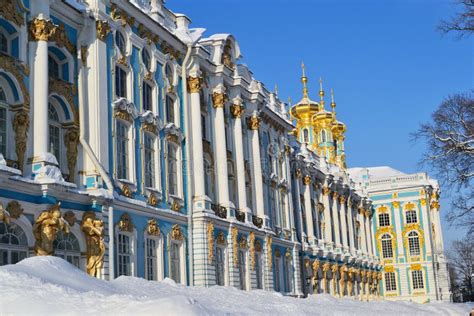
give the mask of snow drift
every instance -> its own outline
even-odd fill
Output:
[[[433,303],[422,305],[406,302],[390,302],[386,301],[360,302],[349,299],[336,299],[327,295],[320,295],[302,299],[286,297],[278,293],[259,290],[247,292],[227,287],[213,287],[209,288],[189,287],[177,284],[168,278],[160,283],[133,277],[121,277],[110,282],[94,279],[58,257],[30,257],[17,264],[0,267],[0,314],[18,314],[39,315],[63,314],[73,315],[96,314],[107,315],[116,314],[203,315],[222,315],[226,314],[249,315],[388,315],[466,315],[474,305],[462,304]]]

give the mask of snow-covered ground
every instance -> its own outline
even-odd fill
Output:
[[[414,303],[403,302],[399,303],[384,301],[360,302],[349,299],[336,299],[327,295],[320,295],[304,299],[285,297],[277,293],[261,291],[244,292],[233,288],[220,287],[204,288],[180,286],[168,279],[162,282],[151,282],[140,278],[128,277],[121,277],[111,282],[98,280],[77,269],[62,259],[54,257],[33,257],[24,260],[17,264],[0,267],[0,315],[18,314],[27,315],[49,315],[53,314],[84,315],[89,314],[114,315],[138,315],[142,314],[169,315],[332,315],[466,315],[474,305],[462,304],[433,303],[421,305]]]

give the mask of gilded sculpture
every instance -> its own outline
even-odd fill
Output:
[[[108,35],[111,30],[109,23],[107,21],[97,20],[96,23],[97,38],[101,39],[100,40],[104,41],[107,35]]]
[[[340,297],[344,296],[346,281],[347,274],[348,270],[348,268],[346,265],[342,265],[340,268],[340,272],[339,287],[339,297]]]
[[[249,234],[248,241],[249,252],[250,260],[250,265],[252,270],[255,270],[255,263],[256,265],[255,256],[255,234],[254,232],[250,232]]]
[[[191,93],[199,93],[201,89],[202,79],[201,77],[188,77],[187,81],[188,85],[188,92]]]
[[[36,241],[34,249],[35,250],[35,254],[39,256],[52,255],[54,251],[53,247],[53,243],[56,239],[58,231],[64,231],[65,233],[69,233],[69,227],[67,223],[61,215],[60,208],[60,202],[48,209],[42,212],[35,221],[33,228],[33,234]]]
[[[347,294],[348,296],[352,296],[353,294],[353,287],[356,277],[357,268],[352,267],[350,268],[349,268],[347,276]]]
[[[24,23],[24,18],[22,14],[18,12],[16,8],[17,2],[17,0],[2,0],[2,4],[0,7],[0,16],[4,17],[7,20],[11,21],[17,25],[18,26],[22,26]]]
[[[254,114],[248,118],[248,125],[250,130],[258,130],[260,125],[261,120],[260,119],[258,116]]]
[[[153,236],[160,236],[160,229],[158,223],[156,219],[149,219],[147,222],[146,231],[148,235]]]
[[[18,162],[18,169],[23,172],[24,164],[25,160],[25,156],[27,145],[27,139],[29,127],[29,117],[28,112],[24,110],[19,110],[15,115],[13,119],[13,128],[15,132],[15,144],[16,142],[15,151],[17,156]]]
[[[69,182],[75,182],[75,171],[78,154],[79,132],[77,128],[70,128],[66,133],[64,139],[66,147],[66,152],[67,162],[69,173]]]
[[[332,273],[332,277],[333,291],[334,296],[336,296],[338,294],[337,287],[337,282],[338,276],[337,274],[339,270],[339,266],[335,263],[336,264],[333,264],[331,269]]]
[[[87,269],[88,274],[94,277],[100,277],[101,271],[103,264],[105,251],[104,232],[104,224],[102,220],[97,219],[95,213],[92,211],[86,211],[83,216],[81,225],[81,229],[84,233],[86,241]]]
[[[329,294],[329,285],[328,272],[330,271],[331,267],[330,263],[328,262],[326,262],[322,267],[322,271],[324,283],[324,292],[327,294]]]
[[[209,221],[207,227],[207,231],[208,251],[208,260],[211,264],[214,258],[214,223],[210,222]]]
[[[227,96],[225,93],[213,92],[212,96],[213,106],[215,108],[223,108],[225,103],[227,100]]]
[[[122,231],[129,232],[133,232],[134,227],[133,224],[132,220],[129,214],[127,213],[123,213],[120,218],[118,225],[119,229]]]
[[[125,184],[123,185],[122,186],[121,191],[122,195],[124,195],[126,197],[131,198],[132,196],[132,192],[129,186]]]
[[[237,266],[238,264],[238,230],[236,227],[232,227],[231,230],[232,245],[233,255],[233,260],[234,266]]]
[[[148,197],[148,204],[154,207],[156,207],[158,204],[158,200],[155,194],[151,193],[150,193]]]
[[[37,41],[48,41],[53,37],[55,32],[57,28],[57,26],[55,26],[51,20],[47,20],[36,18],[31,21],[30,22],[29,27],[31,38],[32,40]]]
[[[305,175],[303,178],[303,184],[305,185],[309,185],[311,182],[311,176],[309,175]]]
[[[4,209],[2,204],[0,202],[0,222],[4,222],[5,224],[9,224],[10,222],[10,216],[9,212],[5,209]]]
[[[266,238],[267,240],[266,244],[267,248],[267,252],[268,264],[270,271],[272,268],[272,236],[268,235]]]
[[[216,241],[218,245],[225,245],[226,243],[226,239],[224,233],[225,232],[220,231],[217,236]]]
[[[230,111],[234,119],[235,118],[241,118],[244,112],[244,106],[238,104],[234,104],[230,106]]]
[[[15,200],[12,200],[7,204],[6,209],[8,212],[10,217],[16,219],[17,219],[23,214],[24,210],[19,202]]]
[[[172,227],[171,233],[171,239],[179,241],[183,241],[184,240],[184,236],[181,230],[181,228],[178,224],[174,224]]]
[[[316,260],[313,261],[312,266],[312,277],[313,293],[317,293],[319,286],[319,278],[318,273],[320,265],[320,261],[316,259]]]

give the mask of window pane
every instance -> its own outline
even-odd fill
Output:
[[[176,148],[173,144],[168,144],[168,185],[169,193],[173,195],[178,195],[177,178],[177,165],[178,163],[176,155]]]
[[[115,93],[117,97],[122,97],[126,98],[127,96],[126,81],[126,72],[121,67],[117,66],[116,65],[115,71],[116,69],[115,76]]]
[[[146,111],[152,111],[152,86],[147,83],[143,83],[142,97],[143,99],[143,110]]]
[[[116,142],[117,160],[117,177],[120,179],[128,179],[128,141],[129,143],[128,134],[128,128],[125,123],[121,122],[122,121],[117,120],[117,138]]]

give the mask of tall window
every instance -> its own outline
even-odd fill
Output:
[[[385,287],[386,291],[396,291],[397,289],[395,274],[394,272],[386,272],[384,273],[385,283]]]
[[[392,238],[392,236],[388,234],[384,234],[381,238],[382,252],[382,257],[385,258],[393,258]]]
[[[239,269],[240,289],[242,290],[246,290],[246,269],[245,254],[244,250],[239,250],[238,258],[239,262]]]
[[[27,239],[25,233],[20,226],[13,223],[7,224],[4,222],[0,222],[0,266],[10,264],[14,264],[18,262],[27,257],[28,249]]]
[[[117,245],[118,249],[117,253],[118,263],[117,261],[118,271],[118,276],[122,275],[131,276],[132,274],[132,251],[131,238],[127,235],[120,233],[118,235]]]
[[[327,137],[326,132],[327,131],[323,130],[321,132],[321,142],[324,143],[327,141]]]
[[[420,255],[420,248],[419,237],[417,233],[413,231],[408,234],[408,241],[410,256],[415,256]]]
[[[60,72],[60,67],[58,62],[50,53],[48,56],[48,71],[49,77],[55,78],[56,79],[61,79]]]
[[[215,262],[216,276],[216,284],[222,286],[226,285],[225,284],[225,278],[224,274],[225,268],[225,264],[224,249],[221,247],[217,247],[216,250],[216,258]]]
[[[290,291],[291,293],[292,283],[292,265],[291,258],[285,256],[284,263],[285,261],[285,292],[289,293]]]
[[[143,110],[146,111],[152,111],[152,86],[149,84],[145,82],[143,84],[142,94]]]
[[[0,52],[5,53],[3,54],[8,54],[9,52],[8,44],[8,40],[5,34],[0,29]]]
[[[166,114],[167,122],[169,122],[176,123],[175,119],[175,115],[174,102],[173,98],[169,96],[166,96]]]
[[[53,105],[49,102],[48,109],[49,131],[49,152],[53,154],[56,158],[59,164],[61,159],[60,154],[60,131],[61,127],[58,113]]]
[[[142,59],[143,63],[145,66],[146,70],[148,70],[149,71],[151,67],[151,59],[150,54],[146,48],[142,49]]]
[[[156,177],[155,172],[155,154],[154,143],[155,141],[153,137],[147,133],[144,134],[144,153],[145,175],[145,187],[155,187],[155,181]]]
[[[158,280],[158,255],[159,257],[158,250],[158,242],[159,242],[156,238],[152,238],[148,237],[146,240],[145,258],[146,262],[146,279],[149,280]]]
[[[416,271],[412,271],[412,277],[413,289],[423,289],[424,287],[423,274],[421,270],[414,270]]]
[[[129,144],[128,131],[128,127],[126,123],[120,120],[116,120],[116,133],[117,135],[116,140],[117,162],[117,177],[120,179],[128,179],[128,150]]]
[[[126,51],[126,42],[125,38],[121,32],[117,31],[115,35],[115,42],[117,47],[122,55],[124,55]]]
[[[170,267],[170,276],[176,283],[180,283],[181,281],[181,273],[180,268],[181,270],[180,255],[180,245],[176,243],[171,243],[170,252],[170,260],[171,258]]]
[[[4,156],[6,156],[7,142],[7,109],[2,107],[0,107],[0,153]],[[2,101],[6,101],[5,95],[2,89],[0,87],[0,105]]]
[[[78,268],[80,267],[80,250],[79,243],[77,239],[73,233],[66,234],[65,232],[59,231],[56,239],[53,244],[55,256],[62,258]]]
[[[281,265],[281,261],[280,257],[275,257],[275,269],[274,282],[275,280],[274,287],[275,291],[280,292],[281,290],[281,279],[280,281],[281,275],[280,267]]]
[[[262,281],[262,268],[261,259],[261,255],[260,253],[256,253],[255,256],[255,269],[256,277],[257,289],[261,289],[263,288]]]
[[[170,194],[173,195],[178,195],[178,167],[177,150],[176,145],[169,143],[168,144],[168,189]]]
[[[127,96],[127,85],[126,83],[127,75],[126,71],[119,66],[115,66],[115,93],[116,97],[120,98],[121,97],[126,98]]]
[[[415,210],[410,210],[406,212],[406,223],[408,224],[415,223],[419,222],[417,220],[417,214]]]
[[[304,142],[307,143],[309,142],[309,133],[307,129],[305,129],[304,128],[303,133]]]
[[[382,227],[386,226],[390,226],[390,217],[388,213],[382,213],[378,215],[379,219],[379,226]]]
[[[203,115],[201,115],[201,124],[202,134],[202,138],[203,140],[207,140],[207,130],[206,117]]]

